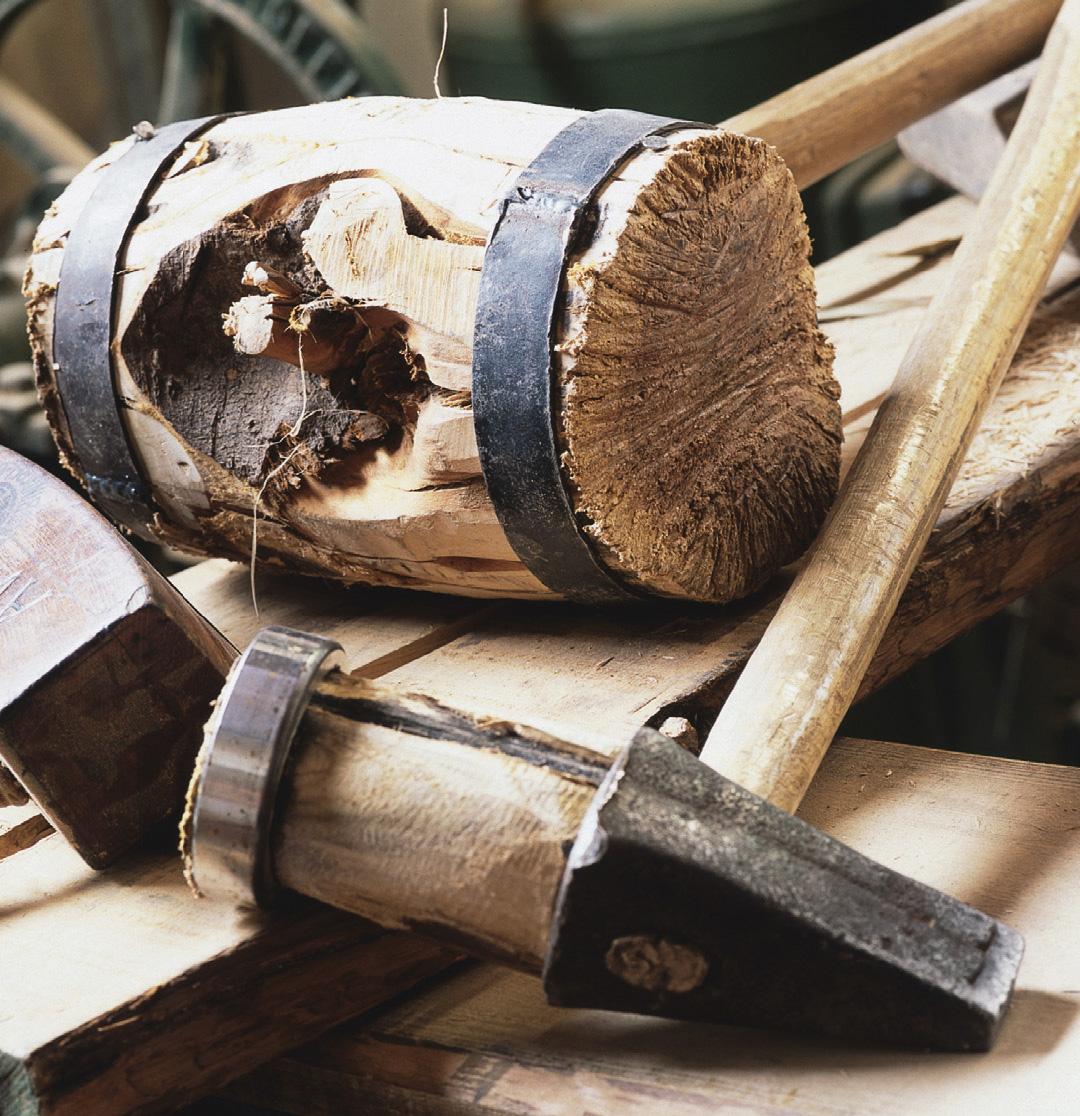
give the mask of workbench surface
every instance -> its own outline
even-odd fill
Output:
[[[169,836],[96,876],[29,812],[0,811],[0,1116],[100,1116],[167,1111],[214,1091],[306,1116],[357,1111],[446,1114],[764,1112],[1071,1112],[1080,1066],[1075,885],[1080,849],[1080,773],[1062,769],[888,745],[839,742],[833,747],[801,813],[855,847],[1009,921],[1029,937],[1017,1000],[995,1052],[981,1057],[906,1055],[721,1028],[546,1009],[535,981],[484,965],[443,972],[459,955],[407,934],[383,932],[361,920],[302,903],[283,917],[230,912],[189,898]],[[255,580],[256,615],[247,570],[209,561],[178,575],[176,585],[239,646],[267,622],[306,627],[341,640],[350,669],[400,683],[465,707],[572,733],[609,750],[634,726],[677,713],[704,728],[766,625],[788,575],[750,601],[726,610],[659,603],[631,611],[491,602],[362,589],[349,591],[261,574]],[[874,689],[1080,555],[1080,301],[1074,290],[1080,267],[1067,256],[979,436],[865,685]],[[957,199],[925,213],[819,269],[822,321],[836,345],[849,457],[862,437],[972,208]],[[317,1036],[366,1010],[373,1013],[312,1043]],[[400,999],[425,979],[438,982]]]

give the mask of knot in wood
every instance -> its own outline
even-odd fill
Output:
[[[605,956],[605,967],[615,976],[629,984],[649,990],[685,993],[697,988],[704,982],[709,966],[706,957],[694,947],[666,940],[655,935],[631,935],[615,938]]]

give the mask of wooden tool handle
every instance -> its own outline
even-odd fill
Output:
[[[946,287],[933,302],[816,544],[710,733],[701,757],[717,770],[787,810],[796,808],[856,690],[934,523],[985,408],[1009,364],[1055,260],[1080,207],[1080,0],[1066,0],[1048,41],[1039,72],[1001,162],[954,261]]]
[[[1062,0],[966,0],[941,14],[721,124],[724,129],[762,138],[779,150],[801,190],[896,135],[903,128],[1037,54]]]
[[[524,726],[458,713],[427,698],[333,672],[316,687],[293,749],[290,766],[277,802],[270,860],[279,885],[391,926],[419,930],[531,971],[539,971],[545,954],[553,906],[569,848],[608,766],[608,758]]]

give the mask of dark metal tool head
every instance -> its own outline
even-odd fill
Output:
[[[660,734],[644,729],[612,769],[587,816],[569,858],[557,905],[543,981],[552,1003],[807,1031],[932,1050],[985,1051],[992,1043],[1011,994],[1023,948],[1021,936],[1007,926],[929,887],[882,867],[717,774]]]
[[[580,755],[573,769],[562,767],[573,745],[549,739],[519,750],[511,741],[524,727],[482,720],[387,689],[378,700],[349,703],[337,692],[332,767],[364,763],[376,738],[365,735],[374,726],[437,742],[422,773],[388,759],[374,768],[367,791],[354,782],[340,825],[314,839],[324,881],[338,871],[332,886],[310,893],[396,926],[415,924],[417,903],[424,908],[425,933],[461,941],[457,922],[432,920],[430,896],[409,888],[379,896],[383,907],[353,906],[366,855],[375,869],[388,846],[439,847],[438,834],[426,831],[418,844],[416,826],[446,824],[443,813],[380,812],[378,826],[363,814],[388,786],[406,788],[417,779],[438,785],[447,745],[460,744],[454,771],[489,746],[514,763],[542,766],[556,779],[599,788],[591,800],[577,795],[578,814],[557,820],[557,834],[576,833],[560,885],[524,875],[536,866],[510,853],[523,893],[541,892],[530,916],[541,922],[553,908],[543,982],[554,1004],[814,1032],[918,1048],[983,1051],[990,1046],[1010,997],[1023,947],[1019,934],[977,910],[881,866],[726,779],[659,733],[642,729],[607,772],[601,755]],[[297,735],[292,771],[302,771],[310,741],[301,725],[313,688],[336,643],[277,627],[262,632],[237,663],[211,724],[185,830],[191,875],[201,892],[256,905],[273,893],[271,823],[279,775]],[[505,914],[489,899],[486,924],[469,925],[470,949],[505,956]],[[454,788],[440,809],[480,811],[493,800]],[[472,833],[477,856],[484,840],[516,850],[521,838],[478,826]],[[319,751],[313,769],[325,773],[327,753]],[[301,872],[289,885],[304,890],[309,878]],[[499,865],[501,852],[483,851],[489,863]],[[290,831],[299,840],[303,811]],[[450,857],[444,872],[461,872]]]
[[[92,866],[103,867],[140,839],[150,827],[180,807],[205,720],[235,651],[95,510],[65,484],[15,453],[0,449],[0,756],[46,815]]]

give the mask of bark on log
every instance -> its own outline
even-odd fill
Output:
[[[484,252],[507,188],[556,134],[581,114],[570,110],[473,100],[412,101],[376,97],[227,119],[188,144],[153,191],[128,240],[117,282],[112,350],[124,424],[162,512],[148,530],[172,545],[199,553],[238,557],[344,580],[480,595],[542,597],[553,595],[524,566],[503,534],[481,477],[470,404],[473,315]],[[563,313],[554,326],[556,436],[570,500],[596,555],[617,580],[647,594],[722,602],[750,593],[807,545],[832,498],[838,469],[840,422],[829,347],[817,329],[808,239],[797,192],[779,157],[762,142],[708,129],[683,129],[662,150],[640,149],[605,182],[563,276]],[[104,169],[127,148],[119,143],[79,176],[42,222],[26,285],[39,387],[59,445],[76,476],[82,473],[57,391],[52,352],[54,294],[68,234]]]

